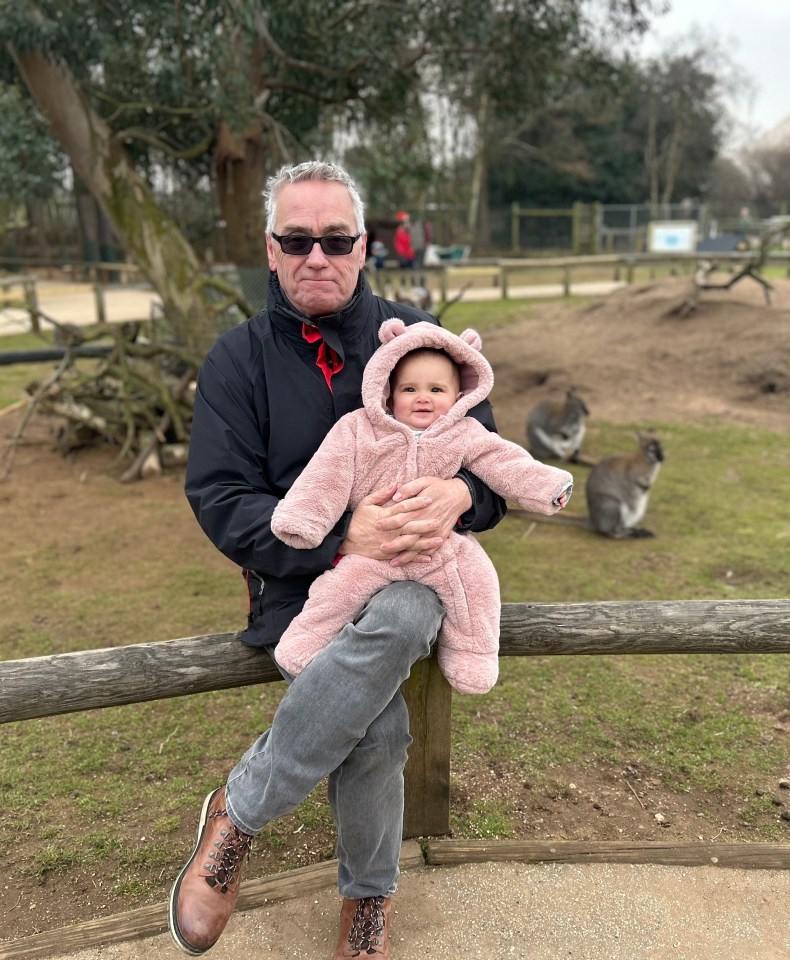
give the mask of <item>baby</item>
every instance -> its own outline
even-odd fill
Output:
[[[482,354],[479,334],[469,329],[459,337],[432,323],[420,322],[408,326],[395,317],[383,323],[378,334],[383,344],[366,365],[362,387],[363,407],[345,415],[336,424],[274,512],[271,523],[273,534],[294,548],[311,548],[319,545],[347,509],[352,509],[372,491],[427,475],[451,479],[463,466],[499,494],[532,512],[551,514],[567,505],[574,484],[570,472],[535,461],[525,449],[489,431],[466,413],[490,393],[494,374]],[[428,561],[416,560],[399,567],[350,553],[314,581],[302,612],[294,619],[274,650],[277,661],[290,674],[298,674],[361,610],[368,599],[386,584],[398,580],[418,580],[434,589],[447,612],[437,640],[438,661],[450,684],[461,693],[485,693],[497,680],[500,604],[498,577],[491,561],[474,536],[453,532]]]

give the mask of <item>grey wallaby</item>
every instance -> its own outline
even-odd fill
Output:
[[[590,472],[585,487],[591,529],[600,534],[614,539],[654,536],[651,531],[638,526],[647,509],[649,493],[664,459],[663,449],[654,430],[648,430],[637,434],[639,447],[636,453],[629,455],[615,455],[599,461]]]
[[[574,387],[567,391],[564,399],[546,399],[540,402],[529,412],[526,425],[529,452],[538,460],[553,458],[575,463],[585,463],[580,457],[580,450],[586,429],[585,418],[589,413],[587,406]]]

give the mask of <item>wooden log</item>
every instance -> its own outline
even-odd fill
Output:
[[[426,860],[427,865],[450,865],[473,862],[573,863],[613,863],[694,866],[714,866],[744,869],[790,869],[790,844],[752,843],[721,843],[677,844],[654,842],[605,841],[599,842],[504,840],[439,840],[428,840]]]
[[[741,653],[790,653],[790,600],[726,601],[637,601],[566,604],[505,604],[502,608],[500,656]],[[241,645],[238,633],[227,633],[0,662],[0,723],[179,696],[281,679],[266,652]]]
[[[504,604],[501,610],[500,656],[520,656],[616,654],[790,653],[790,600],[726,600],[722,601],[628,601],[564,604]]]
[[[250,648],[241,643],[238,633],[222,634],[0,662],[0,722],[4,722],[173,697],[283,679],[265,650]]]
[[[159,903],[117,915],[99,918],[60,929],[0,943],[0,960],[29,960],[159,935],[167,931],[167,903]],[[264,906],[268,903],[286,900],[313,893],[335,883],[337,878],[338,860],[329,860],[324,862],[253,880],[245,881],[239,894],[236,911],[244,911]],[[402,845],[399,864],[401,870],[424,866],[424,861],[421,849],[415,841],[408,841]]]

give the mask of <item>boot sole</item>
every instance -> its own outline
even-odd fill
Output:
[[[196,856],[208,818],[207,814],[213,797],[223,788],[220,787],[209,793],[204,801],[199,820],[196,843],[191,856],[177,878],[171,890],[168,905],[168,924],[172,939],[181,950],[192,956],[198,956],[208,951],[214,944],[204,948],[197,948],[190,944],[182,935],[178,926],[176,911],[176,905],[181,883],[183,878]]]

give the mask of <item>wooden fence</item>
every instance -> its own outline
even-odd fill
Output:
[[[30,318],[32,332],[39,332],[40,328],[36,281],[34,276],[26,274],[7,276],[0,276],[0,310],[8,308],[17,308],[27,310]],[[8,292],[19,286],[22,296],[13,296]]]
[[[382,295],[410,290],[414,285],[426,287],[434,297],[434,305],[451,300],[470,286],[477,289],[484,287],[497,291],[497,296],[506,299],[525,295],[519,288],[527,284],[533,286],[550,285],[553,281],[545,279],[547,273],[555,274],[564,296],[571,296],[575,276],[582,270],[588,281],[593,274],[603,281],[634,283],[640,270],[654,278],[662,269],[693,274],[699,263],[714,261],[723,269],[742,267],[755,255],[754,251],[743,253],[679,253],[611,254],[561,257],[472,259],[463,264],[444,264],[407,270],[392,266],[369,270],[369,277],[376,292]],[[765,264],[784,265],[790,277],[790,252],[774,251],[768,257]]]
[[[0,662],[0,723],[122,705],[280,680],[279,672],[265,652],[244,646],[235,632]],[[757,653],[790,653],[790,600],[722,601],[680,601],[608,602],[568,604],[506,604],[502,606],[500,656]],[[406,770],[405,837],[441,835],[449,831],[451,692],[434,659],[417,664],[403,687],[410,709],[413,742]]]
[[[612,254],[562,257],[473,259],[461,264],[447,263],[407,270],[391,265],[377,270],[367,265],[366,270],[374,290],[382,296],[396,296],[418,285],[430,291],[434,307],[462,296],[471,287],[477,289],[485,288],[503,299],[524,295],[522,287],[536,274],[532,286],[560,284],[562,295],[570,297],[578,271],[583,271],[588,279],[594,273],[605,281],[634,283],[638,269],[647,270],[651,277],[663,269],[693,273],[699,263],[714,260],[722,268],[743,266],[751,259],[748,253]],[[83,264],[95,282],[93,287],[98,321],[103,322],[106,316],[104,293],[114,285],[99,281],[111,275],[125,282],[142,280],[141,270],[133,263]],[[14,306],[29,310],[32,330],[38,331],[40,318],[35,276],[0,277],[0,291],[15,285],[24,286],[24,298],[20,300],[0,297],[0,306]],[[773,251],[767,258],[766,264],[784,265],[790,278],[790,252]],[[546,273],[557,275],[555,281],[547,280]]]
[[[266,652],[245,647],[235,632],[0,662],[0,723],[181,696],[282,679]],[[500,656],[759,653],[790,653],[790,600],[611,602],[568,604],[506,604],[502,607]],[[786,844],[670,844],[627,842],[585,843],[569,841],[481,841],[430,839],[423,848],[407,838],[401,850],[401,868],[480,861],[515,860],[520,862],[708,864],[745,869],[790,869],[790,847]],[[436,837],[449,832],[451,694],[434,658],[417,664],[404,685],[414,739],[406,770],[405,837]],[[159,934],[168,929],[165,904],[157,904],[0,944],[0,960],[26,960]],[[237,909],[242,910],[313,892],[333,882],[338,862],[329,861],[246,882]]]

